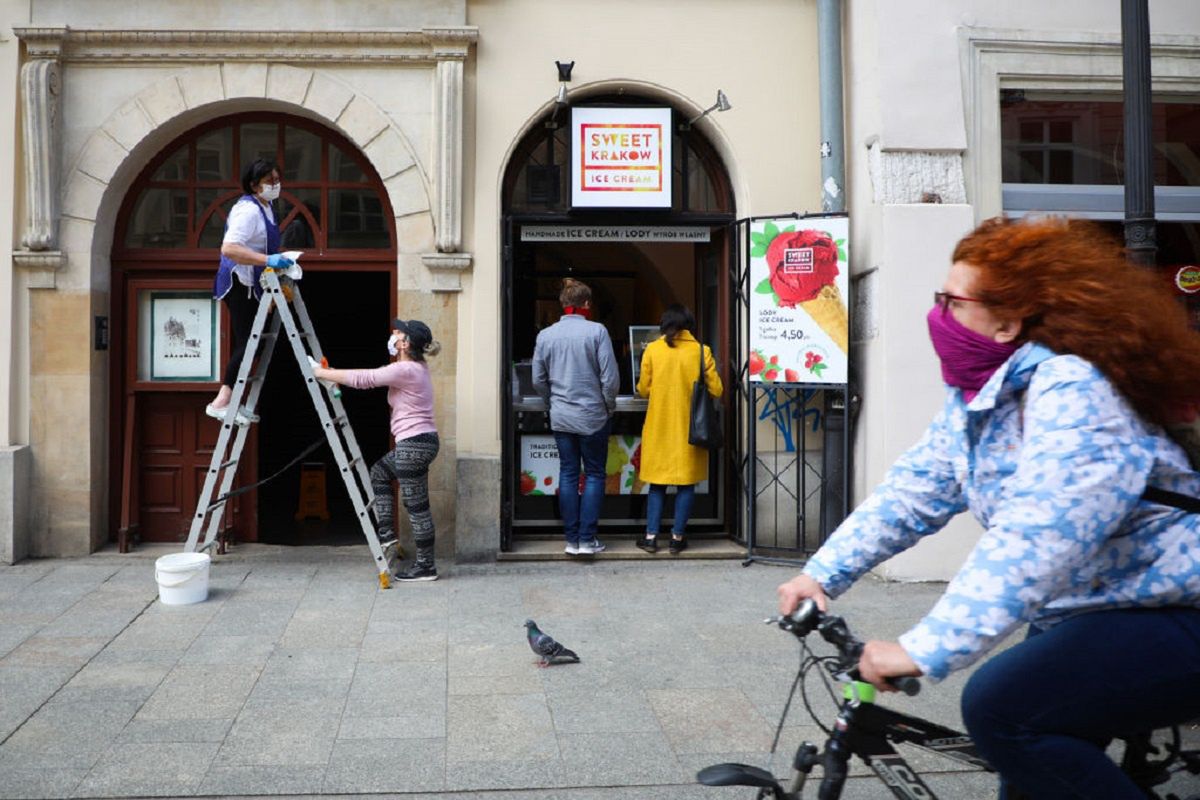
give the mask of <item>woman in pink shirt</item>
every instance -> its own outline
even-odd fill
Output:
[[[371,468],[379,538],[385,549],[394,547],[396,542],[392,481],[399,482],[403,502],[412,526],[417,553],[412,566],[395,576],[400,582],[431,581],[438,579],[434,558],[434,528],[428,494],[428,470],[439,449],[439,441],[433,415],[433,388],[425,357],[435,355],[441,350],[427,325],[421,321],[396,319],[387,347],[394,361],[379,368],[349,370],[313,367],[315,378],[358,389],[387,386],[391,415],[390,427],[395,441],[395,448]]]

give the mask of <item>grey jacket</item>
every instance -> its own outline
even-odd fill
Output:
[[[615,356],[606,329],[601,324],[589,321],[580,315],[569,314],[538,333],[532,363],[532,381],[536,391],[547,402],[550,413],[550,426],[553,431],[586,435],[598,432],[615,409],[619,380]]]

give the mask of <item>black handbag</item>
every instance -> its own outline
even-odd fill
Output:
[[[723,443],[723,432],[719,416],[719,410],[716,400],[708,391],[704,375],[705,367],[703,355],[704,345],[700,341],[699,346],[700,358],[699,363],[700,369],[698,378],[694,384],[691,397],[688,440],[690,445],[712,449],[718,449]]]

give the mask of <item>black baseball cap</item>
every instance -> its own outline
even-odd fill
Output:
[[[393,323],[393,329],[401,332],[407,337],[411,348],[419,353],[424,351],[424,349],[433,339],[431,331],[424,322],[417,320],[409,320],[395,319]]]

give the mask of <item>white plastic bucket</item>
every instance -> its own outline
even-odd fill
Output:
[[[211,558],[207,553],[183,552],[170,554],[157,559],[155,565],[155,576],[159,589],[160,601],[166,605],[181,605],[202,602],[207,598],[209,573]]]

